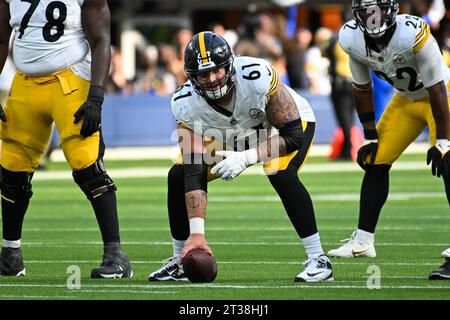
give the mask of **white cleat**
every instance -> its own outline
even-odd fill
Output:
[[[441,256],[444,258],[450,258],[450,248],[447,249],[441,253]]]
[[[305,269],[295,277],[294,282],[311,282],[330,281],[334,281],[331,263],[329,259],[325,254],[322,254],[308,259],[302,264],[306,265]]]
[[[373,243],[359,241],[355,239],[356,230],[349,239],[342,240],[341,242],[346,242],[345,244],[336,249],[331,250],[326,254],[331,257],[349,258],[358,257],[365,257],[372,258],[376,257],[376,253],[375,248]]]

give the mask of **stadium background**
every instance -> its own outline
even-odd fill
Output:
[[[113,61],[108,94],[103,111],[103,129],[107,145],[106,168],[118,187],[118,203],[123,245],[132,260],[136,277],[130,280],[100,282],[89,279],[89,270],[98,264],[102,245],[95,219],[82,194],[72,180],[71,173],[60,152],[55,149],[44,170],[36,172],[33,182],[34,195],[24,223],[23,244],[27,276],[19,279],[0,279],[0,299],[141,299],[164,300],[187,299],[266,299],[283,300],[318,299],[448,299],[449,284],[445,282],[428,282],[427,273],[443,262],[439,255],[449,245],[450,219],[441,181],[432,177],[425,163],[426,135],[413,145],[394,167],[391,178],[391,193],[378,226],[376,242],[378,254],[376,259],[333,260],[336,282],[323,284],[293,284],[293,277],[300,270],[304,252],[281,204],[258,166],[251,168],[232,183],[215,182],[210,185],[207,225],[207,239],[215,254],[219,267],[219,275],[215,283],[203,285],[169,283],[149,284],[146,277],[172,253],[166,206],[166,175],[178,150],[171,135],[175,124],[170,111],[170,94],[181,80],[180,63],[182,48],[177,40],[210,27],[213,22],[219,22],[228,30],[239,33],[244,22],[254,29],[257,17],[264,13],[274,24],[281,19],[287,22],[279,32],[292,36],[298,26],[313,33],[324,27],[336,32],[349,12],[348,1],[307,1],[291,6],[279,6],[283,1],[209,0],[175,1],[111,0]],[[314,87],[308,81],[306,86],[296,89],[310,100],[317,117],[318,130],[311,156],[300,173],[313,198],[319,228],[325,251],[333,248],[355,228],[359,203],[359,189],[363,174],[355,162],[329,161],[330,146],[336,126],[328,92],[314,92],[327,86]],[[445,18],[434,32],[445,50],[449,13],[448,9]],[[274,58],[261,49],[260,55],[271,59],[283,71],[284,52]],[[81,271],[80,287],[71,278],[74,266]],[[377,267],[381,273],[379,286],[370,277]],[[156,61],[158,76],[153,78],[149,61]],[[412,1],[403,1],[402,12],[410,10]]]

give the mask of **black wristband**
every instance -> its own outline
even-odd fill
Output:
[[[208,167],[203,159],[203,154],[197,153],[191,154],[183,155],[183,161],[185,189],[186,193],[191,191],[198,190],[202,190],[207,192],[207,171]]]
[[[366,140],[377,140],[378,138],[377,130],[375,129],[364,129],[364,136]]]
[[[104,99],[104,90],[102,87],[93,85],[92,87],[91,85],[88,95],[88,100],[90,100],[100,104],[100,105],[103,103]]]
[[[361,123],[365,123],[371,121],[375,121],[375,112],[368,112],[370,113],[358,114],[359,119]]]

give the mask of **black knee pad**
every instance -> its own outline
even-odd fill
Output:
[[[92,200],[97,197],[106,192],[111,191],[115,191],[116,187],[111,179],[106,172],[103,163],[103,159],[98,159],[95,163],[88,167],[82,170],[73,171],[73,177],[75,182],[79,185],[81,189],[86,195],[89,200]]]
[[[7,201],[14,202],[18,199],[30,199],[32,196],[32,186],[31,181],[34,173],[22,172],[13,172],[1,167],[1,180],[0,184],[1,194]]]

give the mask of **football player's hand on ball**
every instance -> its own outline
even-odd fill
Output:
[[[221,161],[212,168],[211,173],[219,176],[224,180],[232,180],[248,167],[258,162],[258,155],[256,149],[252,149],[241,152],[227,151],[217,151],[215,155],[225,157],[225,159]]]
[[[0,119],[2,122],[6,122],[7,121],[6,116],[2,107],[0,103]]]
[[[180,257],[182,262],[188,252],[196,248],[201,249],[207,252],[212,255],[212,251],[210,247],[207,245],[206,240],[204,234],[198,233],[192,233],[186,241],[182,252]]]
[[[431,163],[431,167],[432,175],[435,176],[440,177],[441,175],[446,176],[450,175],[450,141],[445,139],[440,139],[436,141],[436,145],[430,148],[427,153],[427,166]]]
[[[96,86],[91,86],[87,99],[77,111],[74,115],[75,119],[73,124],[77,124],[83,117],[83,123],[80,132],[81,135],[85,137],[89,137],[100,129],[101,125],[101,117],[102,105],[104,98],[104,91],[102,87]]]
[[[365,160],[368,155],[370,155],[370,160],[369,164],[374,164],[376,156],[376,154],[378,150],[378,141],[379,140],[376,139],[372,140],[366,140],[364,144],[360,147],[357,153],[357,162],[360,167],[364,170],[366,170],[366,165]]]

